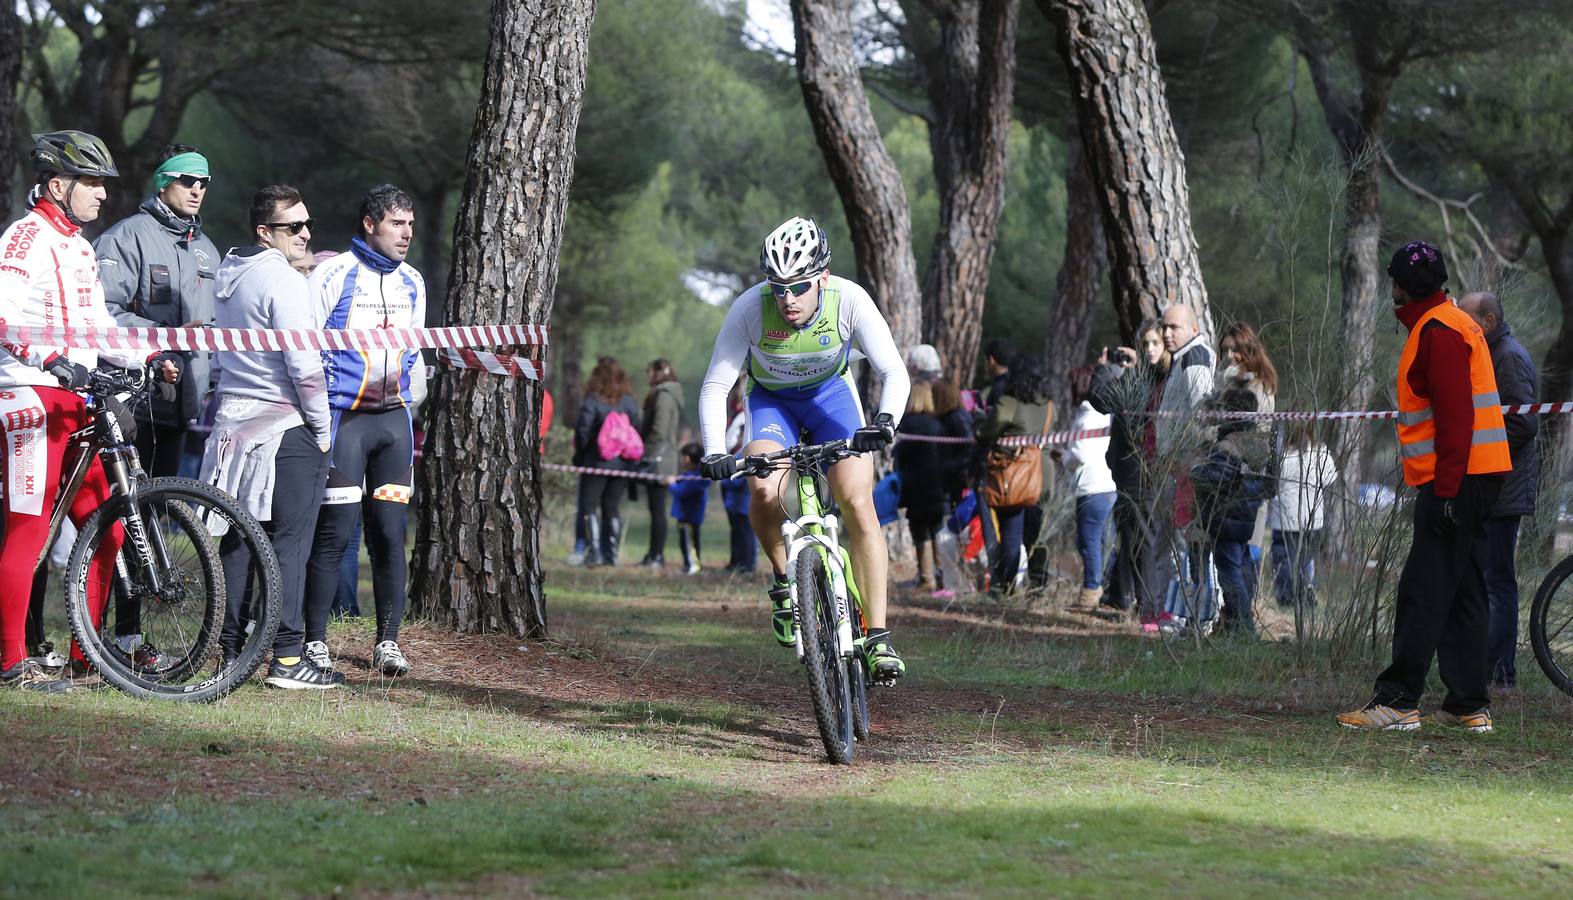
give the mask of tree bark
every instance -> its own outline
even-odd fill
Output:
[[[1326,51],[1302,45],[1301,54],[1306,60],[1324,117],[1349,169],[1344,198],[1344,246],[1341,258],[1342,296],[1339,336],[1343,377],[1339,401],[1361,407],[1371,400],[1378,379],[1374,366],[1376,329],[1371,328],[1383,303],[1381,279],[1381,211],[1380,200],[1381,158],[1381,129],[1397,73],[1396,67],[1382,69],[1371,49],[1363,45],[1355,49],[1362,86],[1358,100],[1343,95],[1333,83]]]
[[[1211,339],[1213,327],[1190,217],[1184,158],[1176,138],[1148,17],[1139,0],[1038,0],[1060,29],[1061,53],[1068,69],[1084,146],[1103,210],[1115,306],[1122,334],[1133,334],[1141,319],[1155,316],[1172,304],[1185,303],[1195,310],[1204,335]]]
[[[965,388],[974,370],[981,337],[981,324],[1003,200],[1006,171],[1006,151],[1014,90],[1016,37],[1020,0],[968,0],[926,3],[939,21],[939,45],[933,55],[926,53],[928,94],[934,117],[929,129],[939,206],[939,221],[923,282],[923,335],[938,351],[945,372]]]
[[[589,35],[596,8],[595,0],[494,0],[482,91],[468,156],[467,180],[456,223],[454,263],[447,296],[448,320],[455,323],[549,322],[587,68]],[[464,370],[441,370],[428,401],[430,429],[421,478],[423,501],[412,568],[411,603],[413,613],[465,632],[501,631],[538,639],[548,634],[539,542],[542,498],[537,438],[542,384]]]
[[[868,101],[856,63],[848,3],[843,0],[792,0],[798,75],[810,121],[850,225],[857,276],[886,317],[897,345],[904,351],[920,342],[922,315],[915,259],[912,249],[910,211],[901,174],[886,149]]]
[[[20,129],[20,111],[16,100],[23,59],[22,30],[15,6],[11,4],[0,10],[0,208],[9,214],[20,208],[21,192],[18,186],[25,183],[20,166],[23,157],[20,152],[24,135]]]
[[[1067,373],[1087,360],[1088,341],[1102,284],[1107,273],[1107,248],[1102,211],[1098,199],[1098,190],[1087,165],[1079,132],[1073,130],[1067,142],[1066,180],[1067,190],[1067,216],[1065,249],[1062,265],[1056,277],[1055,300],[1050,316],[1044,355],[1056,409],[1068,411],[1072,409]],[[1121,333],[1127,345],[1134,346],[1134,331]]]

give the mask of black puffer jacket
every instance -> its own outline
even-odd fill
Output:
[[[601,427],[609,413],[615,410],[626,414],[635,430],[640,428],[640,410],[632,394],[624,394],[617,404],[609,404],[600,398],[587,394],[581,402],[575,427],[573,464],[580,466],[621,470],[635,469],[639,464],[621,459],[605,460],[601,458],[597,440]]]
[[[1513,469],[1506,477],[1490,516],[1497,517],[1535,514],[1539,469],[1537,448],[1535,439],[1538,432],[1538,415],[1515,414],[1504,417]],[[1513,335],[1511,327],[1503,321],[1486,338],[1492,359],[1499,395],[1503,404],[1514,405],[1538,402],[1538,373],[1529,353]]]
[[[1091,379],[1088,400],[1096,411],[1111,415],[1110,441],[1106,459],[1119,492],[1129,497],[1142,496],[1141,479],[1143,468],[1142,430],[1150,419],[1146,415],[1158,372],[1144,362],[1128,369],[1113,363],[1098,366]]]

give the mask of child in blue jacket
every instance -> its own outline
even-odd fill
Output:
[[[701,570],[701,548],[700,531],[706,508],[710,483],[698,477],[699,462],[703,452],[700,443],[692,442],[681,448],[681,475],[669,488],[672,497],[671,514],[678,524],[679,540],[685,574],[698,574]]]

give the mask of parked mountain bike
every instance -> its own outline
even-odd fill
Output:
[[[790,470],[796,483],[797,515],[788,508],[786,492],[781,499],[786,519],[781,527],[788,554],[787,571],[797,632],[796,651],[806,670],[818,729],[830,761],[846,765],[852,761],[856,741],[867,739],[869,732],[867,689],[874,682],[863,652],[866,618],[863,600],[854,579],[848,552],[839,542],[839,517],[823,474],[830,465],[856,454],[843,439],[819,445],[801,445],[740,460],[738,476],[764,477],[776,470]]]
[[[152,383],[145,373],[94,371],[83,394],[91,399],[89,423],[72,434],[63,460],[60,493],[51,514],[46,548],[52,545],[94,458],[102,461],[112,496],[82,523],[66,569],[66,604],[72,632],[83,657],[107,683],[134,697],[209,702],[223,696],[248,679],[269,653],[279,621],[282,587],[272,546],[261,526],[233,497],[214,487],[186,478],[147,478],[131,442],[136,424],[129,409],[145,400]],[[226,579],[220,556],[220,544],[231,541],[246,542],[254,560],[246,574],[247,615],[238,652],[220,651],[219,640],[225,617]],[[111,588],[95,618],[88,598],[90,565],[103,542],[119,533],[124,539],[116,559]]]
[[[1573,556],[1569,556],[1556,565],[1547,575],[1536,592],[1530,614],[1529,627],[1531,642],[1538,663],[1550,681],[1561,691],[1573,697],[1573,579]]]

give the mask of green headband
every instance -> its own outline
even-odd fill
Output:
[[[210,176],[208,160],[198,152],[193,151],[176,155],[165,161],[155,172],[155,180],[158,190],[163,190],[180,174],[203,176]]]

